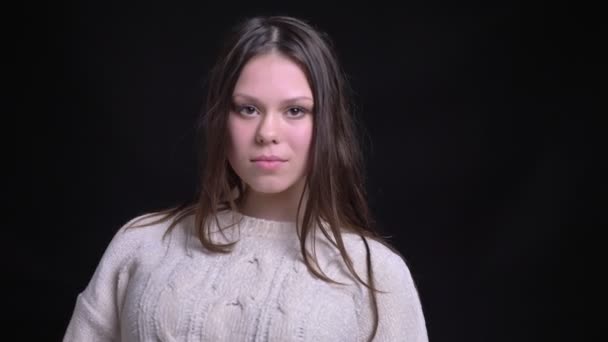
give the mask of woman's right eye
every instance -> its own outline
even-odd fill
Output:
[[[241,114],[248,116],[252,115],[256,113],[256,108],[252,106],[244,105],[242,106],[238,106],[238,112]]]

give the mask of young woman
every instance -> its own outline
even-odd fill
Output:
[[[428,341],[426,325],[416,287],[404,259],[373,230],[364,192],[361,156],[349,107],[347,85],[329,41],[321,31],[296,18],[275,16],[254,18],[238,23],[211,73],[206,106],[201,127],[204,139],[203,167],[198,201],[162,212],[137,217],[123,226],[111,241],[86,289],[79,295],[64,341],[397,341]]]

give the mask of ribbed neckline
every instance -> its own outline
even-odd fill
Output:
[[[227,210],[219,213],[220,222],[225,226],[227,226],[236,222],[240,232],[240,236],[272,237],[293,238],[297,238],[296,229],[297,229],[295,221],[281,221],[273,220],[250,216],[234,210]]]

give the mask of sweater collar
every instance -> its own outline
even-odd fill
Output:
[[[297,227],[295,221],[278,221],[246,215],[240,212],[231,210],[225,210],[218,213],[218,217],[221,227],[232,231],[235,227],[241,237],[245,237],[249,236],[256,237],[297,238]],[[213,224],[212,232],[219,233],[219,229],[217,224]]]

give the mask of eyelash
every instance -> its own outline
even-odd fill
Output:
[[[299,111],[297,112],[295,116],[290,116],[293,118],[298,118],[309,112],[308,110],[302,107],[298,106],[293,106],[295,107],[290,107],[287,112],[293,112],[291,111],[295,109]],[[257,108],[253,106],[249,105],[236,105],[236,112],[242,115],[246,116],[250,116],[253,114],[243,114],[243,110],[247,109],[251,109],[257,111]]]

